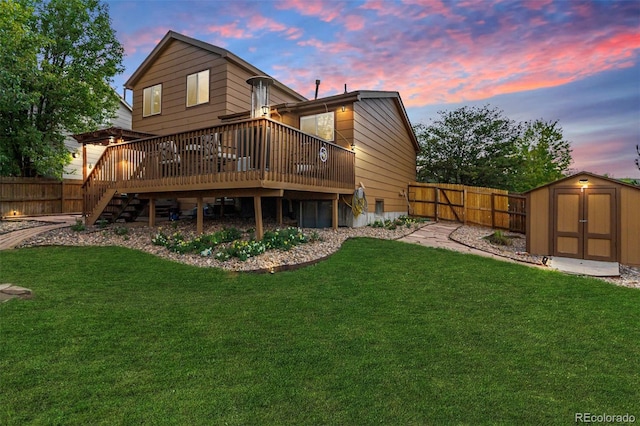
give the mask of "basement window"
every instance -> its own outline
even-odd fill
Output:
[[[162,85],[158,84],[147,88],[143,89],[143,117],[160,114],[161,112],[161,101]]]
[[[375,214],[380,216],[384,215],[384,200],[376,200],[375,203]]]
[[[324,113],[300,117],[300,131],[317,136],[325,140],[330,141],[334,140],[334,112]]]
[[[193,74],[187,76],[187,107],[189,107],[209,102],[209,70],[205,70],[200,72]]]

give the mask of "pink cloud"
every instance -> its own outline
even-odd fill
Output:
[[[357,31],[362,30],[365,26],[366,22],[363,16],[351,14],[344,17],[343,21],[345,28],[349,31]]]
[[[223,38],[246,39],[251,38],[254,36],[245,29],[238,26],[238,21],[223,25],[212,25],[206,28],[211,33],[217,34]]]
[[[266,32],[275,33],[282,33],[287,39],[294,40],[299,39],[303,34],[303,30],[297,27],[287,25],[272,18],[251,12],[249,13],[242,13],[242,18],[230,23],[221,25],[211,25],[206,28],[211,33],[216,34],[225,39],[250,39],[258,37],[262,33]]]
[[[522,2],[522,6],[526,8],[526,9],[535,10],[540,10],[551,7],[553,4],[553,0],[526,0]]]
[[[148,52],[153,49],[170,29],[170,28],[162,26],[155,27],[148,27],[142,28],[132,33],[124,33],[118,37],[125,50],[126,55],[130,56],[135,54],[139,51]]]
[[[289,1],[277,3],[275,8],[282,9],[292,9],[303,15],[316,17],[325,22],[331,22],[342,15],[345,6],[342,3],[331,0],[318,1],[298,0],[289,0]]]

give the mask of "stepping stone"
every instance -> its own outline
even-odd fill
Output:
[[[9,283],[4,284],[0,284],[0,302],[5,302],[13,298],[18,297],[25,299],[32,297],[32,291],[29,289],[14,285]]]
[[[31,295],[32,293],[30,289],[23,288],[23,287],[16,286],[12,286],[1,291],[3,293],[16,296]]]

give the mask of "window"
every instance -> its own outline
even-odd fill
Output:
[[[192,74],[187,76],[187,107],[209,102],[209,70],[207,70]]]
[[[306,133],[312,134],[328,141],[334,141],[334,112],[326,112],[328,113],[315,114],[317,115],[304,116],[300,118],[300,130]]]
[[[158,84],[144,89],[143,94],[143,117],[160,114],[161,112],[161,99],[162,85]]]
[[[375,203],[375,214],[380,216],[384,215],[384,200],[376,200]]]

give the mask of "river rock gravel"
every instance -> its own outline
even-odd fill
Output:
[[[329,256],[337,251],[346,239],[354,237],[366,237],[386,239],[398,239],[413,232],[424,224],[412,224],[408,227],[402,226],[392,230],[371,227],[328,229],[301,229],[306,236],[313,235],[317,241],[298,245],[287,251],[270,250],[263,254],[243,261],[233,257],[226,261],[220,261],[211,256],[203,256],[199,254],[181,254],[169,251],[163,246],[153,245],[151,240],[159,232],[166,234],[180,233],[187,241],[197,237],[194,220],[182,220],[174,222],[164,222],[152,229],[141,222],[126,224],[114,224],[103,227],[91,226],[81,231],[75,231],[70,228],[63,228],[40,234],[22,243],[19,247],[27,247],[47,245],[86,246],[120,246],[138,250],[178,262],[203,267],[215,267],[235,271],[253,271],[268,272],[316,262]],[[204,234],[210,234],[225,228],[233,227],[245,232],[246,239],[254,225],[252,220],[225,220],[223,224],[212,221],[205,222]],[[265,222],[264,230],[274,230],[278,228],[275,223]]]
[[[288,251],[271,250],[261,255],[243,261],[233,258],[226,261],[220,261],[211,256],[202,256],[198,254],[180,254],[172,252],[161,246],[153,245],[151,240],[160,231],[168,235],[178,231],[188,240],[196,237],[195,220],[181,220],[174,222],[162,222],[152,229],[142,222],[109,225],[105,227],[91,226],[82,231],[75,231],[70,228],[62,228],[40,234],[22,243],[20,247],[51,245],[86,246],[120,246],[142,251],[177,262],[203,267],[215,267],[232,271],[251,271],[270,272],[313,263],[325,258],[336,252],[346,239],[356,237],[366,237],[386,239],[398,239],[412,233],[419,228],[434,223],[429,222],[399,227],[393,230],[372,227],[328,229],[302,229],[306,236],[316,235],[317,241],[299,245]],[[541,265],[543,257],[530,255],[526,251],[526,239],[524,235],[506,232],[505,235],[512,241],[512,245],[502,246],[491,244],[484,238],[494,232],[491,228],[472,226],[460,226],[448,237],[464,245],[527,263]],[[620,264],[620,277],[607,277],[601,279],[617,285],[640,289],[640,268],[630,267]],[[253,220],[225,220],[224,222],[214,221],[205,221],[203,233],[208,234],[226,228],[234,227],[243,231],[251,230],[254,225]],[[0,234],[24,228],[43,225],[48,223],[32,220],[22,221],[0,221]],[[275,223],[265,221],[265,230],[275,230],[277,227]]]

